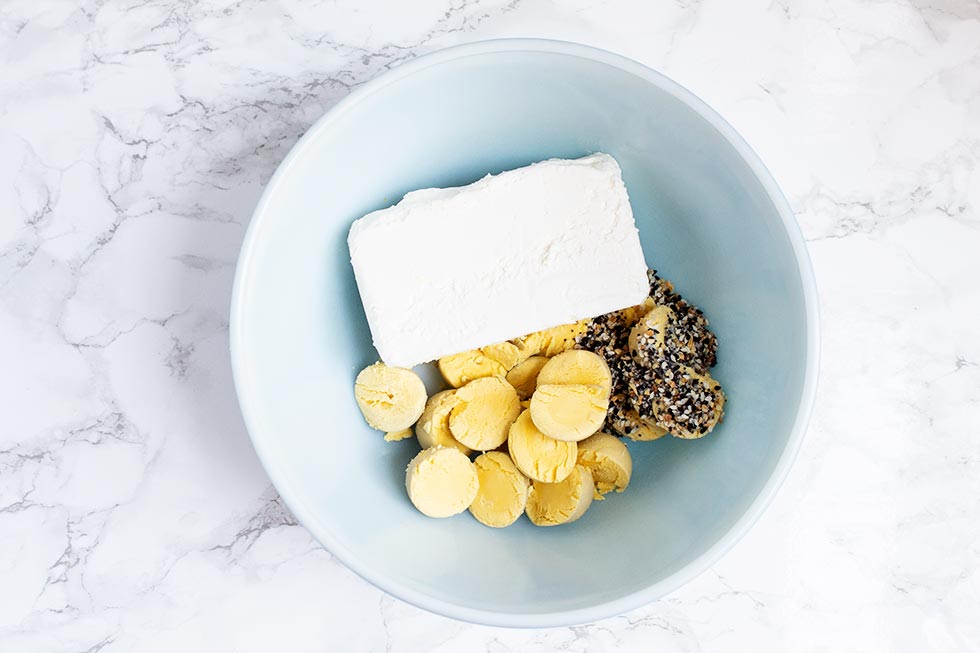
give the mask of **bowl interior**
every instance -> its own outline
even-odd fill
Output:
[[[256,448],[285,499],[313,534],[356,571],[398,596],[455,615],[520,615],[521,623],[534,623],[534,616],[586,609],[620,599],[668,580],[724,537],[762,491],[785,449],[801,405],[807,362],[805,301],[800,271],[786,229],[766,189],[732,145],[708,121],[668,91],[616,66],[568,53],[517,50],[479,53],[439,61],[370,89],[316,126],[277,174],[257,212],[239,271],[233,342],[238,390]],[[508,529],[489,529],[465,514],[445,521],[425,518],[410,505],[403,487],[405,466],[418,449],[414,440],[389,444],[364,424],[351,394],[356,372],[376,359],[349,263],[345,237],[352,219],[391,204],[415,188],[466,184],[483,176],[551,157],[576,157],[599,150],[613,154],[621,164],[648,262],[705,312],[720,339],[719,363],[714,373],[730,395],[726,419],[713,435],[699,441],[663,440],[630,444],[635,473],[628,491],[597,504],[578,523],[556,528],[535,528],[524,519]],[[439,251],[418,251],[417,257],[439,256]]]

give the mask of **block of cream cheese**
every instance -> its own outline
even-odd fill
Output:
[[[355,276],[376,349],[384,363],[406,368],[448,355],[522,336],[528,333],[638,304],[648,295],[647,269],[620,167],[610,155],[600,153],[573,160],[549,160],[484,178],[467,186],[443,189],[426,189],[408,193],[397,205],[368,214],[353,223],[347,239]]]

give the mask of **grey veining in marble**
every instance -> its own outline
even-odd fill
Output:
[[[0,4],[0,617],[1,651],[556,651],[967,651],[980,649],[980,141],[980,4],[976,0],[768,1],[425,0],[421,2],[13,0]],[[227,313],[234,263],[251,210],[275,166],[309,125],[350,90],[403,60],[458,42],[504,36],[542,36],[585,42],[633,57],[672,76],[721,111],[759,152],[786,192],[808,239],[820,288],[825,339],[820,393],[808,440],[784,489],[751,533],[711,570],[661,602],[597,624],[539,631],[512,631],[456,623],[393,600],[354,576],[317,545],[282,505],[250,450],[228,372]]]

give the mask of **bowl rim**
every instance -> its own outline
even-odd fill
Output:
[[[736,130],[705,102],[668,77],[632,59],[593,46],[557,40],[530,38],[506,38],[472,42],[441,49],[404,62],[356,88],[319,118],[289,151],[265,187],[246,231],[236,268],[230,308],[229,341],[233,378],[246,429],[263,468],[291,512],[324,548],[360,577],[394,597],[434,613],[472,623],[508,627],[558,627],[591,622],[625,613],[665,596],[704,572],[735,546],[767,508],[786,477],[800,449],[814,405],[819,365],[819,316],[817,287],[805,241],[790,205],[760,158]],[[417,591],[377,572],[327,533],[307,525],[317,523],[292,489],[286,473],[272,462],[256,426],[242,354],[244,350],[243,310],[253,254],[268,216],[266,209],[280,184],[304,151],[341,116],[353,110],[362,100],[397,81],[433,66],[475,55],[517,52],[549,53],[572,56],[608,65],[643,79],[676,98],[714,127],[733,147],[762,184],[781,219],[795,256],[803,293],[806,322],[806,360],[802,392],[790,435],[770,477],[745,511],[719,540],[672,575],[630,594],[582,608],[529,614],[464,607]]]

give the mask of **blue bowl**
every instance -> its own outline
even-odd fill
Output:
[[[416,59],[359,88],[316,123],[290,153],[267,187],[249,228],[238,265],[231,317],[231,346],[238,396],[254,446],[275,486],[296,516],[331,553],[368,581],[405,601],[452,617],[495,625],[546,626],[586,622],[625,611],[665,595],[708,567],[742,536],[774,495],[800,445],[814,396],[818,345],[817,297],[805,246],[790,209],[768,171],[730,125],[685,89],[642,65],[607,52],[568,43],[537,40],[501,40],[464,45]],[[465,514],[446,520],[427,519],[410,505],[403,486],[405,466],[418,449],[414,440],[388,444],[365,425],[351,394],[355,374],[376,359],[350,267],[345,238],[352,219],[395,202],[410,189],[466,184],[484,176],[552,157],[577,157],[597,151],[612,153],[622,166],[647,260],[707,315],[720,341],[716,375],[730,396],[725,421],[713,434],[697,442],[672,439],[630,444],[635,473],[627,491],[596,505],[577,523],[542,530],[523,519],[509,529],[489,529]]]

